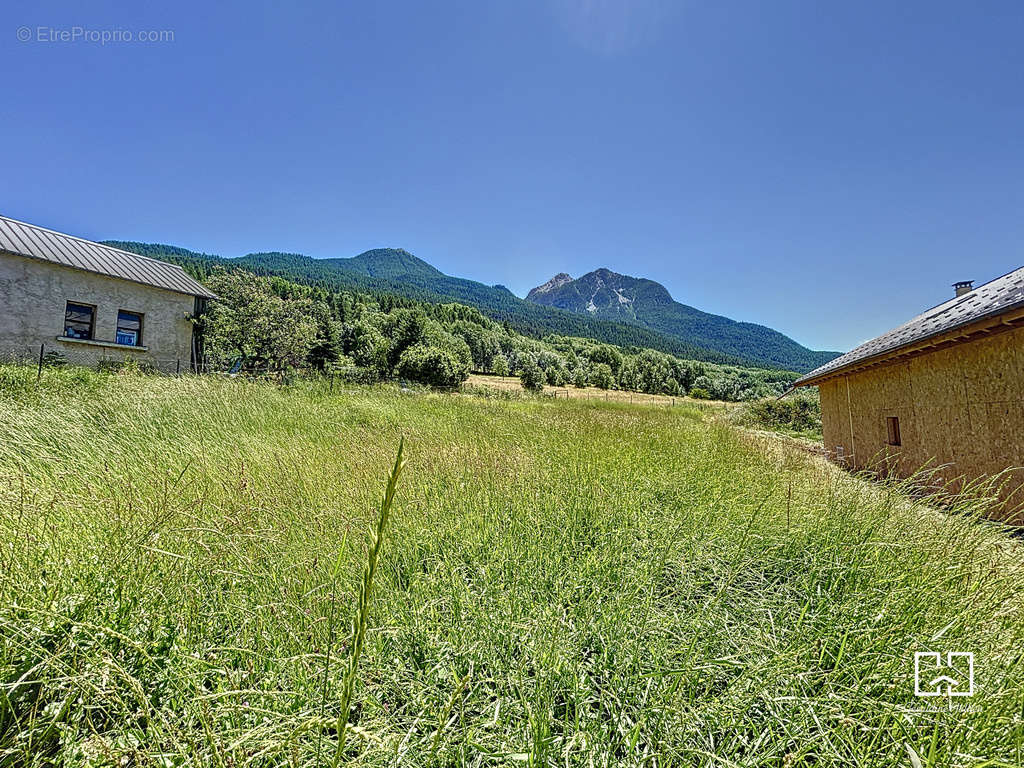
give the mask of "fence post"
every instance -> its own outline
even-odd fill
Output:
[[[37,385],[41,378],[41,374],[43,365],[44,351],[45,344],[41,342],[40,348],[38,364],[37,373]]]
[[[175,374],[176,376],[180,376],[180,359],[176,359],[176,370]]]

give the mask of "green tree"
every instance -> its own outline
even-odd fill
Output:
[[[308,354],[308,361],[313,368],[322,372],[327,370],[341,359],[343,355],[343,329],[341,323],[331,318],[326,303],[319,306],[318,328],[317,337]]]
[[[671,358],[672,377],[678,382],[680,388],[683,393],[687,392],[692,386],[697,374],[695,366],[675,358]]]
[[[562,358],[557,354],[546,349],[541,349],[535,356],[538,365],[546,372],[553,368],[564,366]]]
[[[604,363],[608,365],[614,375],[617,375],[623,363],[623,355],[614,347],[607,344],[603,344],[592,347],[588,356],[593,365]]]
[[[469,366],[454,350],[423,344],[415,344],[402,352],[397,365],[397,372],[400,377],[442,389],[450,389],[456,387],[468,378]]]
[[[391,371],[389,360],[391,344],[378,327],[367,320],[362,320],[347,328],[345,347],[346,352],[351,356],[358,367],[372,371],[377,378],[384,378],[390,375]]]
[[[524,389],[531,392],[539,392],[543,390],[545,379],[543,371],[532,357],[527,356],[522,359],[521,365],[520,376],[521,383]]]
[[[508,361],[504,354],[499,353],[492,358],[491,366],[494,374],[503,377],[508,376],[510,370]]]
[[[484,371],[491,369],[493,365],[493,358],[500,353],[500,348],[497,334],[476,323],[464,320],[459,320],[445,326],[448,331],[463,338],[471,351],[473,369]],[[448,307],[454,307],[459,305],[444,305]]]
[[[671,376],[671,369],[668,356],[650,349],[645,349],[636,357],[635,364],[637,389],[646,393],[657,394],[665,391],[668,380]]]
[[[284,299],[274,293],[270,279],[240,272],[220,272],[209,279],[208,285],[218,298],[211,302],[202,319],[203,342],[207,353],[222,356],[241,356],[247,368],[256,369],[267,367],[277,371],[307,363],[307,356],[317,341],[318,328],[314,303],[307,299]]]
[[[600,363],[592,366],[590,380],[593,385],[601,389],[609,389],[613,387],[615,380],[610,366],[605,363]]]
[[[626,391],[635,391],[638,389],[636,372],[634,362],[627,359],[624,362],[618,374],[617,378],[619,389]]]
[[[391,341],[388,356],[388,367],[392,369],[396,366],[401,355],[406,349],[422,341],[430,321],[423,309],[419,308],[414,309],[400,308],[385,315],[382,330],[384,334]]]

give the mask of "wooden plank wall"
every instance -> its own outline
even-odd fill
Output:
[[[905,361],[886,364],[827,381],[820,386],[822,409],[824,446],[833,458],[843,458],[851,468],[887,469],[906,478],[927,463],[948,465],[937,475],[959,488],[960,480],[994,475],[1008,468],[1024,466],[1024,328],[1018,328],[916,356]],[[1011,472],[1006,516],[1016,508],[1018,498],[1024,501],[1024,469]],[[890,416],[899,417],[902,447],[887,446],[886,418]]]

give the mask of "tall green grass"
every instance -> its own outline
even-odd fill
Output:
[[[34,369],[0,368],[0,766],[95,765],[313,766],[329,763],[340,744],[340,763],[357,765],[706,766],[1020,765],[1024,757],[1023,558],[1019,543],[962,499],[959,514],[939,514],[890,487],[862,483],[776,441],[735,430],[697,411],[546,399],[510,401],[365,388],[342,392],[306,383],[287,388],[219,379],[170,379],[47,370],[37,388]],[[363,532],[380,521],[380,498],[402,434],[407,462],[379,556],[349,711],[344,713],[354,635],[343,628],[360,612],[360,585],[374,545]],[[913,653],[919,650],[974,651],[977,695],[949,701],[913,697]]]
[[[820,401],[816,388],[809,393],[804,392],[785,398],[770,398],[742,403],[729,414],[731,422],[744,427],[774,431],[794,437],[804,438],[820,443],[822,438],[822,418]]]

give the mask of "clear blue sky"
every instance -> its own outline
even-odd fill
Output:
[[[2,213],[85,237],[165,242],[227,256],[279,249],[320,257],[350,256],[377,245],[403,247],[450,274],[506,285],[520,295],[560,270],[576,276],[599,266],[664,282],[676,299],[709,311],[773,326],[814,348],[845,350],[951,295],[954,279],[988,280],[1024,264],[1024,7],[1022,3],[568,0],[282,3],[55,3],[43,0],[4,12],[0,63],[4,76]],[[174,42],[47,41],[77,25],[93,35],[106,31],[171,30]]]

